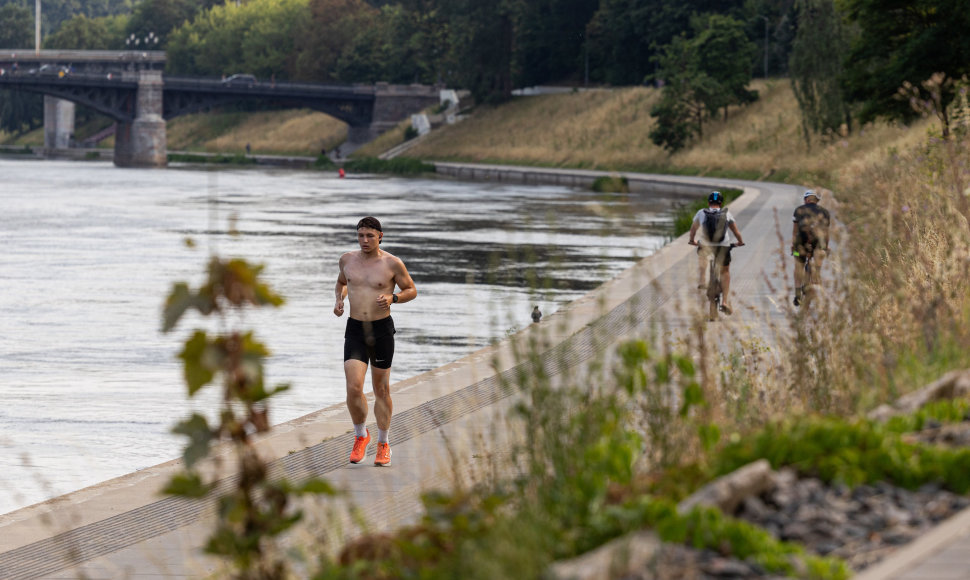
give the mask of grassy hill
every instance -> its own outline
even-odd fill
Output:
[[[431,159],[530,164],[546,166],[590,168],[705,175],[712,174],[779,181],[817,182],[830,180],[848,161],[892,148],[904,149],[919,139],[924,130],[884,124],[869,126],[844,138],[837,137],[807,145],[803,137],[797,104],[787,79],[753,83],[761,98],[747,108],[731,109],[728,117],[706,125],[702,139],[694,147],[672,156],[648,139],[654,121],[648,113],[659,95],[656,89],[640,87],[521,98],[499,107],[479,107],[468,120],[431,135],[406,154]]]

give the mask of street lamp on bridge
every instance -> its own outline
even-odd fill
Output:
[[[129,51],[127,58],[131,63],[132,69],[137,68],[136,63],[139,57],[137,52],[141,46],[144,51],[156,49],[160,38],[153,33],[155,32],[149,32],[146,36],[140,37],[134,33],[130,35],[125,39],[125,43]],[[148,53],[144,52],[140,55],[143,59],[147,59]],[[150,62],[147,67],[151,68]]]

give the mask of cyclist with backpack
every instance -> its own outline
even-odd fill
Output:
[[[734,218],[728,209],[724,208],[724,196],[717,190],[708,195],[708,208],[699,210],[695,215],[689,233],[689,245],[698,245],[699,267],[699,289],[705,289],[705,269],[712,255],[716,264],[721,265],[721,275],[722,297],[721,310],[730,316],[732,310],[728,303],[730,282],[731,244],[726,232],[731,232],[736,240],[736,247],[745,245]],[[695,241],[698,231],[702,232],[699,238]]]
[[[796,307],[800,305],[805,294],[805,287],[808,282],[805,264],[808,259],[812,259],[815,272],[821,271],[822,262],[828,249],[828,237],[830,221],[829,211],[817,204],[821,198],[815,190],[806,190],[803,195],[804,204],[795,209],[793,216],[793,224],[791,250],[795,261],[794,275],[795,295],[793,302]]]

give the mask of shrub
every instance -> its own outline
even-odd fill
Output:
[[[361,173],[389,173],[401,175],[416,175],[424,173],[435,173],[435,168],[433,164],[426,163],[417,159],[400,157],[387,160],[382,160],[377,158],[369,157],[368,158],[354,159],[347,161],[344,165],[345,170]]]
[[[591,187],[592,191],[600,193],[629,193],[629,188],[628,179],[623,176],[602,176],[595,179]]]

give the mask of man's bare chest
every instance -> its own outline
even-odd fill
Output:
[[[366,264],[357,263],[355,264],[349,264],[345,269],[345,275],[351,289],[370,290],[384,290],[391,286],[393,282],[393,272],[382,263]]]

